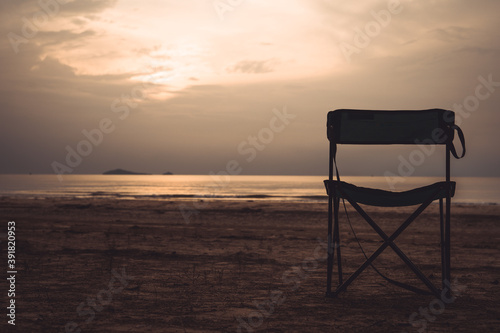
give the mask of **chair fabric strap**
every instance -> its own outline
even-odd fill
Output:
[[[464,157],[466,152],[465,139],[464,135],[462,131],[459,126],[455,125],[454,125],[450,127],[452,131],[456,130],[462,147],[462,154],[459,156],[456,151],[455,147],[452,141],[449,142],[448,146],[453,156],[457,159],[463,158]]]
[[[331,143],[332,147],[332,155],[334,163],[334,166],[336,174],[337,181],[341,182],[340,181],[340,177],[337,164],[336,157],[337,147],[336,143]]]

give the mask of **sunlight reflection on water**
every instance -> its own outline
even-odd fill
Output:
[[[154,199],[185,198],[207,198],[215,200],[234,199],[322,201],[326,200],[326,194],[323,185],[324,176],[247,176],[243,175],[229,176],[185,175],[66,175],[64,181],[59,182],[55,175],[0,175],[0,196],[19,196],[42,197],[48,196],[65,197],[78,197],[105,196],[121,198],[150,198]],[[500,178],[456,177],[457,189],[453,202],[468,203],[491,203],[500,204]],[[355,176],[344,176],[342,180],[361,186],[385,189],[390,189],[385,177]],[[410,177],[395,186],[397,191],[409,189],[443,180],[437,177]]]

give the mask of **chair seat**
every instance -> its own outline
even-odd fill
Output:
[[[325,180],[324,183],[328,194],[332,191],[335,196],[346,199],[351,199],[356,202],[372,206],[391,207],[411,206],[421,204],[433,196],[432,201],[437,199],[446,198],[448,192],[451,198],[454,196],[456,183],[444,181],[421,187],[405,191],[397,192],[383,190],[356,186],[352,184],[341,181],[333,180]]]

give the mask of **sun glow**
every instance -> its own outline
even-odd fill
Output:
[[[262,16],[262,6],[270,10],[264,1],[248,4],[230,13],[226,19],[221,20],[211,6],[176,3],[168,12],[165,5],[157,1],[145,3],[138,7],[136,3],[129,1],[119,1],[114,8],[107,9],[94,18],[84,17],[80,19],[59,16],[43,29],[47,33],[62,26],[73,32],[57,45],[45,47],[43,57],[50,57],[70,67],[76,75],[126,77],[129,81],[154,84],[156,91],[155,98],[166,98],[177,92],[194,85],[225,85],[295,79],[323,75],[337,67],[341,62],[334,49],[328,46],[323,37],[317,37],[302,27],[310,22],[300,2],[284,3],[280,11],[294,19],[294,25],[285,27],[275,25],[273,13]],[[297,39],[304,40],[306,44],[297,43]]]

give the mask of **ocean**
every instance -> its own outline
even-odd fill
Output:
[[[277,176],[243,175],[227,176],[193,175],[65,175],[62,182],[54,175],[0,175],[0,197],[25,197],[33,198],[56,197],[73,197],[77,198],[104,197],[123,199],[170,199],[189,200],[196,198],[214,200],[258,200],[320,202],[327,200],[323,182],[326,176]],[[451,202],[467,204],[500,204],[500,178],[456,177],[452,179],[457,182],[456,194]],[[361,186],[388,189],[389,185],[384,177],[343,176],[342,180]],[[396,191],[405,190],[443,180],[436,177],[410,177],[396,184]]]

